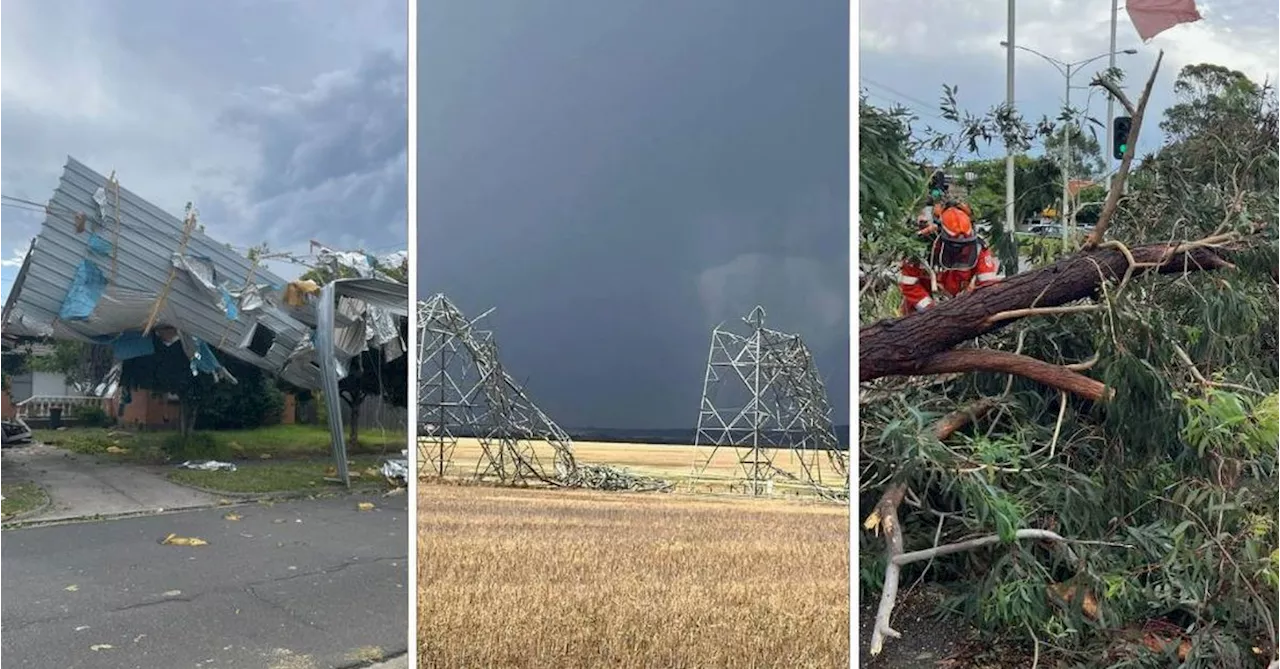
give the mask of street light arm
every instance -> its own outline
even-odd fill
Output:
[[[1095,61],[1100,59],[1109,57],[1112,54],[1108,53],[1104,53],[1082,61],[1075,62],[1070,65],[1072,67],[1081,67]]]
[[[1015,45],[1014,48],[1020,50],[1030,53],[1039,57],[1051,64],[1064,76],[1068,76],[1065,68],[1067,64],[1033,49],[1020,45]],[[1002,45],[1008,48],[1007,42],[1001,42]]]
[[[1015,47],[1036,55],[1052,65],[1062,76],[1070,78],[1070,67],[1068,64],[1026,47],[1020,46]]]

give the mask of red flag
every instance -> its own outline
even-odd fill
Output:
[[[1127,0],[1126,7],[1131,21],[1140,37],[1145,43],[1160,33],[1178,24],[1195,22],[1202,18],[1195,5],[1195,0]]]

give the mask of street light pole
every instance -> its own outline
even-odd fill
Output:
[[[1015,0],[1008,0],[1007,9],[1007,39],[1008,45],[1006,63],[1006,103],[1011,112],[1014,107],[1015,89],[1014,85],[1015,57],[1014,51],[1015,39]],[[1006,177],[1005,216],[1006,220],[1005,231],[1007,235],[1012,235],[1016,229],[1015,192],[1015,160],[1012,146],[1006,145]]]

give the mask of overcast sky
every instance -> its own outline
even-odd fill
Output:
[[[472,316],[496,306],[490,325],[496,332],[505,364],[550,416],[568,427],[691,427],[696,424],[710,331],[721,320],[736,324],[757,303],[767,308],[769,326],[801,334],[814,350],[839,422],[847,421],[849,397],[848,328],[848,1],[824,0],[791,3],[772,0],[539,0],[436,0],[419,7],[419,288],[423,296],[443,291]]]
[[[404,0],[235,0],[212,2],[161,0],[6,0],[3,4],[0,85],[3,194],[43,203],[51,197],[68,154],[104,174],[116,169],[121,185],[177,216],[187,201],[194,201],[211,237],[243,248],[267,241],[273,249],[305,253],[310,238],[335,246],[385,252],[405,248],[407,182],[407,12]],[[38,232],[42,216],[8,206],[3,209],[1,290],[7,294],[30,239]],[[274,262],[272,269],[291,276],[306,268]]]
[[[872,102],[883,107],[897,101],[916,110],[923,122],[942,128],[948,125],[936,117],[943,83],[958,85],[960,106],[978,114],[1005,101],[1005,49],[998,43],[1006,38],[1006,0],[969,0],[944,4],[931,0],[900,0],[893,2],[862,2],[860,12],[859,77]],[[1260,83],[1268,79],[1275,84],[1280,54],[1277,5],[1261,0],[1197,0],[1203,21],[1176,26],[1143,45],[1121,4],[1117,34],[1117,50],[1136,48],[1138,55],[1117,55],[1117,65],[1126,71],[1126,90],[1135,103],[1161,49],[1166,52],[1146,118],[1158,121],[1173,102],[1173,82],[1182,66],[1207,62],[1238,69]],[[1079,62],[1109,51],[1110,0],[1047,0],[1017,3],[1015,43],[1065,62]],[[1020,112],[1033,119],[1057,116],[1063,105],[1065,78],[1039,56],[1018,50],[1015,71],[1015,102]],[[1106,97],[1101,91],[1072,90],[1072,107],[1079,108],[1087,101],[1093,117],[1106,119]],[[1157,123],[1144,124],[1137,150],[1140,156],[1157,148],[1162,141]],[[1107,68],[1105,56],[1072,77],[1072,85],[1086,86],[1094,73]],[[1098,128],[1099,144],[1105,143],[1106,128]],[[985,151],[988,156],[1004,155],[1001,148]]]

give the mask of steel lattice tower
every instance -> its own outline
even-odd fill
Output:
[[[575,477],[578,471],[570,437],[531,401],[521,386],[503,369],[492,333],[474,326],[492,310],[471,321],[441,293],[418,305],[419,350],[418,433],[419,475],[447,475],[459,437],[474,437],[479,441],[483,454],[473,476],[508,483],[526,483],[534,480],[558,485]],[[547,470],[534,446],[540,442],[552,447],[553,469]]]
[[[698,422],[695,446],[714,446],[694,475],[702,474],[721,446],[734,447],[742,473],[756,495],[771,488],[771,481],[780,476],[807,484],[824,496],[833,497],[848,495],[848,453],[838,443],[832,424],[826,390],[810,352],[800,336],[766,328],[764,308],[757,306],[743,320],[751,330],[747,337],[717,326],[712,332]],[[801,471],[800,477],[777,467],[773,460],[776,450],[790,450]]]

